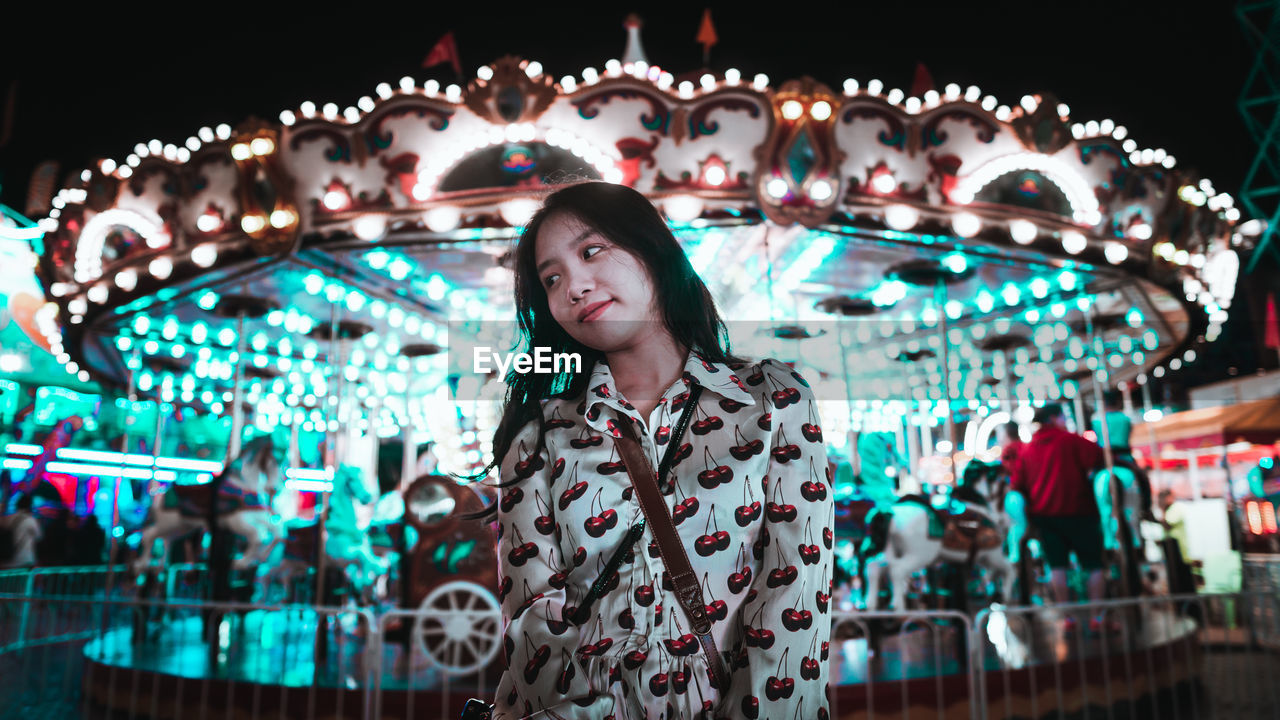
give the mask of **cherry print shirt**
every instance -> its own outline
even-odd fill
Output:
[[[523,479],[501,494],[498,519],[500,597],[504,618],[504,646],[507,665],[496,695],[495,718],[558,717],[651,719],[718,718],[826,719],[834,507],[825,449],[812,390],[800,376],[775,359],[734,366],[709,362],[691,352],[684,372],[645,419],[619,394],[607,363],[597,363],[583,398],[544,401],[545,450],[535,453],[536,423],[524,427],[501,466],[501,480]],[[656,469],[694,382],[703,387],[663,490],[694,570],[700,577],[715,640],[732,678],[724,697],[712,687],[705,658],[673,591],[648,526],[581,627],[566,622],[634,523],[644,517],[613,441],[618,422],[636,421],[640,443]]]

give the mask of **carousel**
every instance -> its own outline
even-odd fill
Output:
[[[1004,535],[1017,524],[985,502],[1000,492],[993,429],[1012,420],[1028,428],[1034,406],[1061,401],[1083,430],[1085,413],[1111,387],[1137,388],[1190,361],[1221,333],[1246,245],[1233,199],[1159,149],[1143,148],[1114,119],[1076,119],[1067,104],[1046,93],[1004,100],[955,83],[911,97],[874,79],[849,79],[835,89],[809,78],[782,81],[734,70],[674,74],[631,54],[557,80],[536,61],[507,56],[481,68],[465,86],[403,80],[380,84],[350,107],[306,102],[271,119],[195,129],[185,140],[139,142],[125,157],[97,161],[56,195],[40,270],[58,311],[50,346],[74,374],[193,418],[212,418],[227,438],[192,464],[156,469],[161,449],[137,461],[136,502],[170,511],[173,527],[224,527],[222,582],[268,598],[286,563],[271,551],[291,546],[296,569],[313,570],[309,600],[351,602],[375,609],[497,610],[492,538],[457,521],[457,514],[495,500],[487,487],[455,481],[486,464],[502,382],[471,367],[475,347],[510,347],[515,337],[511,245],[549,187],[586,178],[626,184],[645,193],[666,215],[726,317],[735,352],[790,360],[814,385],[834,467],[840,561],[852,579],[876,564],[856,547],[875,522],[866,511],[917,493],[938,512],[974,510],[968,557],[1014,583]],[[496,657],[501,627],[477,621],[460,651],[452,633],[405,623],[406,643],[449,672],[477,671]],[[146,578],[161,522],[116,503],[121,538],[140,536],[135,570]],[[906,572],[882,572],[894,610],[937,600],[911,574],[948,555],[944,547]],[[841,696],[872,692],[863,681],[889,670],[848,663],[838,674]],[[439,468],[426,473],[417,459],[429,443]],[[385,525],[386,547],[356,536]],[[179,517],[185,502],[202,510],[195,521]],[[325,527],[338,516],[362,530]],[[1124,494],[1103,483],[1105,503]],[[331,548],[335,534],[357,546]],[[920,542],[940,546],[930,527]],[[215,502],[229,492],[242,504]]]

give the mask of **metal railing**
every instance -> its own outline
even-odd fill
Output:
[[[448,610],[396,610],[376,616],[367,610],[286,605],[211,603],[180,599],[203,583],[202,567],[182,567],[166,579],[167,600],[92,596],[106,568],[29,571],[17,593],[12,572],[0,573],[0,718],[42,716],[181,717],[185,720],[232,716],[254,718],[324,717],[377,718],[456,717],[466,697],[492,698],[501,672],[501,617],[491,606]],[[972,617],[954,611],[833,612],[830,654],[830,716],[878,718],[1065,718],[1069,717],[1280,718],[1280,611],[1280,598],[1268,591],[1220,595],[1153,597],[1070,605],[987,608]]]

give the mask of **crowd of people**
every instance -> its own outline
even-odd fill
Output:
[[[0,568],[17,568],[34,566],[83,565],[96,565],[105,562],[106,537],[103,527],[95,515],[80,517],[64,507],[58,509],[49,520],[38,518],[33,512],[33,496],[25,493],[16,500],[13,513],[0,517]]]

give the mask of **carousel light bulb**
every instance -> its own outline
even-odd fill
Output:
[[[703,173],[703,179],[706,184],[718,187],[723,184],[726,178],[726,173],[724,168],[719,165],[708,165]]]
[[[269,138],[263,137],[259,137],[252,140],[249,145],[250,149],[254,155],[260,156],[272,154],[275,149],[275,143]]]
[[[1017,286],[1011,283],[1007,283],[1001,290],[1001,296],[1005,303],[1009,306],[1017,305],[1020,301],[1021,293]]]
[[[780,200],[787,196],[789,189],[787,182],[781,178],[775,177],[766,183],[766,191],[768,195],[776,200]]]
[[[704,206],[701,199],[690,195],[675,195],[666,199],[663,204],[663,209],[668,218],[677,223],[687,223],[701,216]]]
[[[915,226],[919,219],[919,214],[917,210],[912,207],[899,204],[887,206],[884,211],[884,217],[886,225],[892,229],[904,232],[910,230]]]
[[[241,227],[246,233],[253,234],[258,232],[265,228],[267,221],[263,216],[255,214],[246,214],[241,219]]]
[[[1111,241],[1104,244],[1104,254],[1109,263],[1118,264],[1124,262],[1128,255],[1128,248],[1124,245],[1118,242]]]
[[[982,223],[981,219],[975,214],[967,212],[954,213],[951,223],[954,231],[958,236],[965,238],[971,238],[981,231]]]
[[[1083,233],[1073,230],[1069,230],[1062,233],[1062,244],[1065,251],[1071,254],[1078,254],[1087,248],[1087,240]]]
[[[819,121],[824,121],[831,117],[832,113],[832,107],[827,101],[821,100],[812,105],[810,109],[810,114],[813,119]]]
[[[237,143],[232,146],[231,150],[232,158],[238,161],[243,161],[247,160],[253,156],[252,152],[249,145],[245,143]]]
[[[897,188],[897,182],[891,172],[882,172],[874,175],[871,180],[872,189],[876,192],[882,194],[888,194],[894,192]]]
[[[810,198],[818,202],[823,202],[831,198],[834,193],[831,183],[827,180],[819,179],[810,184],[809,193]]]
[[[980,311],[985,314],[990,312],[994,309],[995,301],[995,297],[990,294],[985,288],[978,293],[975,301]],[[974,330],[975,338],[978,334],[978,330],[983,326],[974,326]]]
[[[424,222],[431,231],[439,233],[449,232],[457,228],[461,220],[461,213],[458,207],[450,205],[442,205],[433,208],[425,213]]]
[[[796,120],[803,114],[804,110],[803,105],[799,102],[795,100],[786,100],[781,107],[781,113],[784,119],[792,121]]]
[[[942,264],[951,272],[958,275],[964,273],[968,267],[968,261],[964,254],[960,253],[952,253],[942,258]]]
[[[1152,236],[1152,228],[1150,224],[1144,221],[1140,221],[1130,226],[1126,233],[1128,236],[1138,240],[1149,240]]]
[[[297,219],[295,214],[292,210],[286,209],[279,209],[272,212],[270,216],[270,222],[271,226],[277,229],[283,229],[288,227],[294,223]]]
[[[191,252],[191,259],[193,263],[199,267],[206,268],[210,267],[216,262],[218,254],[216,245],[212,243],[205,243],[193,248]]]
[[[1038,233],[1038,230],[1034,223],[1023,219],[1014,219],[1009,222],[1009,232],[1012,239],[1016,242],[1024,245],[1029,244],[1034,241]]]
[[[385,218],[379,215],[364,215],[357,219],[353,225],[353,232],[357,238],[367,241],[372,241],[377,239],[383,235],[386,229],[386,222]]]
[[[122,290],[129,292],[133,291],[136,287],[137,279],[136,271],[129,269],[118,272],[115,276],[115,284]]]
[[[154,259],[149,263],[148,268],[149,272],[156,278],[160,280],[168,279],[173,269],[172,262],[167,256],[162,256]]]

